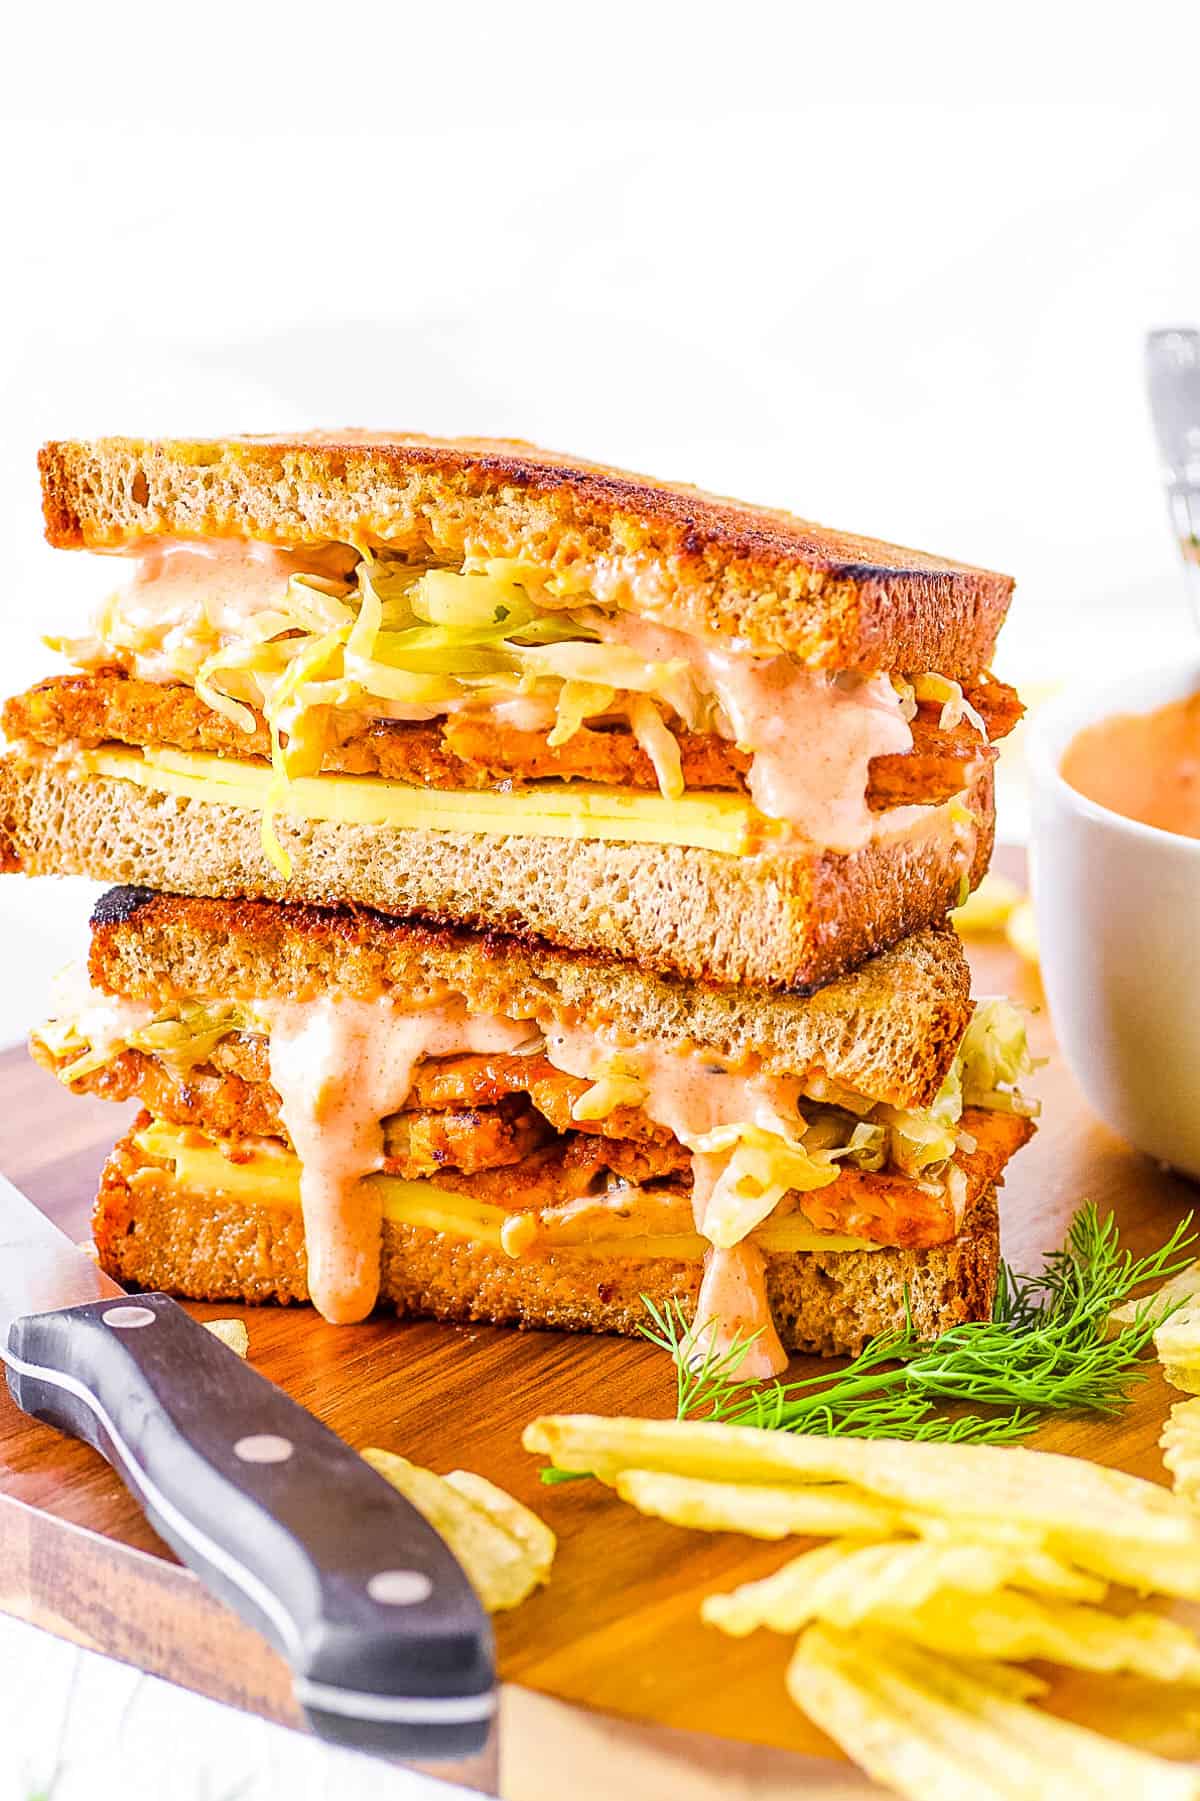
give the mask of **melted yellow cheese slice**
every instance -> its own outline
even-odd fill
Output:
[[[214,1142],[198,1132],[157,1121],[135,1135],[135,1145],[147,1155],[172,1165],[174,1183],[187,1194],[228,1195],[251,1205],[300,1207],[300,1163],[289,1151],[258,1145],[233,1163]],[[432,1182],[380,1175],[366,1178],[380,1193],[384,1220],[475,1242],[503,1253],[502,1229],[514,1216],[502,1208]],[[700,1262],[709,1246],[698,1233],[651,1235],[635,1231],[622,1234],[615,1219],[612,1238],[554,1244],[553,1236],[539,1240],[538,1251],[590,1257],[639,1259],[654,1258]],[[768,1220],[751,1238],[764,1252],[786,1254],[820,1250],[830,1252],[880,1249],[866,1240],[812,1230],[801,1217],[791,1216],[773,1224]]]
[[[477,834],[655,843],[707,849],[731,855],[745,855],[782,830],[739,795],[699,790],[671,800],[658,793],[586,783],[545,782],[520,793],[432,789],[374,777],[331,774],[300,778],[273,789],[270,766],[193,752],[108,746],[78,753],[86,771],[129,781],[150,791],[243,808],[298,819]]]

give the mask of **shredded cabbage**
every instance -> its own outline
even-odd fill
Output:
[[[731,1248],[765,1219],[789,1191],[806,1192],[824,1187],[837,1180],[838,1171],[831,1152],[810,1153],[802,1142],[752,1125],[721,1126],[693,1141],[692,1151],[710,1155],[731,1152],[714,1186],[704,1214],[703,1229],[706,1237],[719,1248]]]
[[[834,1160],[844,1161],[863,1171],[878,1172],[886,1166],[888,1155],[888,1131],[880,1121],[848,1119],[840,1109],[819,1110],[810,1115],[803,1139],[805,1149],[815,1156],[822,1155]]]
[[[566,680],[563,685],[558,701],[556,723],[546,739],[550,748],[557,748],[574,736],[588,718],[604,713],[612,707],[616,696],[615,689],[586,681]]]
[[[948,1185],[956,1206],[961,1205],[962,1177],[953,1160],[957,1153],[970,1155],[978,1142],[959,1128],[964,1105],[1032,1116],[1038,1108],[1020,1093],[1018,1082],[1036,1067],[1027,1047],[1025,1020],[1019,1008],[1005,999],[978,1003],[942,1086],[928,1109],[903,1109],[872,1101],[821,1077],[808,1083],[808,1093],[819,1105],[792,1120],[780,1119],[775,1129],[749,1124],[724,1125],[687,1142],[693,1153],[728,1158],[718,1176],[705,1215],[705,1231],[715,1245],[732,1246],[763,1221],[787,1192],[821,1188],[836,1179],[840,1162],[866,1172],[898,1169],[931,1193],[940,1193]],[[620,1106],[643,1106],[648,1092],[639,1078],[636,1057],[606,1059],[593,1084],[572,1108],[578,1121],[601,1119]]]
[[[915,690],[912,682],[901,676],[892,674],[892,684],[900,699],[902,717],[910,724],[915,717],[918,709]]]
[[[638,743],[653,765],[661,793],[668,798],[679,798],[686,791],[678,741],[663,719],[655,702],[647,696],[640,695],[633,698],[629,709],[630,723]]]
[[[958,1165],[950,1164],[946,1171],[946,1189],[950,1197],[957,1222],[961,1225],[966,1208],[969,1191],[965,1172]]]
[[[60,1080],[69,1085],[113,1062],[126,1048],[157,1056],[174,1069],[183,1073],[208,1060],[218,1042],[237,1031],[260,1032],[265,1029],[250,1003],[184,1002],[162,1009],[148,1025],[132,1026],[125,1032],[107,1035],[103,1043],[93,1044],[77,1018],[53,1018],[43,1023],[34,1034],[60,1062],[64,1057],[72,1059],[57,1071]]]
[[[1025,1021],[1020,1009],[1007,999],[998,998],[978,1003],[959,1050],[955,1065],[961,1072],[963,1104],[1011,1112],[1027,1117],[1035,1117],[1038,1106],[1020,1093],[1018,1082],[1038,1068],[1041,1060],[1032,1059],[1028,1049]]]
[[[942,702],[939,724],[941,730],[954,730],[966,717],[987,743],[987,728],[980,714],[967,702],[959,682],[933,672],[916,676],[911,683],[914,701]]]
[[[976,1148],[962,1144],[958,1125],[964,1106],[1011,1112],[1028,1118],[1037,1115],[1037,1104],[1022,1095],[1017,1084],[1038,1066],[1028,1049],[1025,1019],[1020,1009],[1005,998],[978,1002],[941,1089],[928,1110],[907,1110],[880,1106],[872,1116],[886,1124],[889,1134],[889,1161],[913,1176],[947,1163],[957,1150]]]
[[[619,1054],[604,1060],[592,1084],[572,1105],[571,1117],[580,1122],[598,1121],[624,1106],[639,1107],[647,1099],[647,1089],[639,1074],[635,1059],[622,1058]]]
[[[117,659],[156,678],[188,682],[211,709],[248,735],[256,729],[256,712],[268,723],[275,778],[264,821],[264,846],[283,875],[290,875],[290,862],[271,823],[289,781],[319,772],[334,712],[419,721],[524,698],[542,701],[555,718],[550,745],[564,745],[590,718],[627,718],[658,772],[663,794],[682,793],[678,746],[658,707],[662,705],[696,729],[710,722],[712,707],[686,661],[650,662],[629,647],[602,643],[585,619],[551,600],[536,570],[511,560],[495,560],[482,571],[424,567],[364,549],[352,578],[341,582],[310,574],[293,574],[278,602],[251,611],[232,629],[194,606],[184,620],[150,619],[116,593],[100,609],[92,638],[49,642],[83,667]]]
[[[900,698],[902,715],[909,723],[916,716],[919,702],[942,703],[938,726],[943,730],[954,730],[965,717],[979,733],[986,744],[988,740],[987,725],[977,710],[967,701],[959,682],[935,672],[926,672],[908,678],[893,674],[892,684]]]

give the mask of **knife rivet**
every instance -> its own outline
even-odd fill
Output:
[[[102,1313],[102,1322],[117,1329],[130,1329],[143,1327],[155,1323],[156,1315],[148,1308],[136,1306],[115,1306]]]
[[[421,1572],[409,1569],[383,1570],[371,1577],[367,1584],[367,1592],[372,1600],[385,1605],[414,1605],[426,1600],[432,1592],[433,1585],[429,1577]]]
[[[262,1464],[282,1463],[292,1456],[294,1447],[290,1441],[284,1437],[268,1434],[258,1434],[243,1437],[234,1444],[234,1454],[244,1462]]]

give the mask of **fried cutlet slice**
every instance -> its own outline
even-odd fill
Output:
[[[601,1118],[576,1120],[571,1109],[591,1084],[555,1069],[542,1055],[469,1055],[427,1060],[415,1067],[408,1104],[386,1122],[388,1156],[421,1160],[429,1167],[395,1170],[402,1174],[424,1174],[448,1164],[472,1171],[515,1161],[544,1144],[553,1132],[577,1132],[662,1146],[672,1141],[668,1129],[651,1121],[641,1108],[621,1107]],[[72,1090],[117,1102],[139,1099],[153,1115],[179,1125],[200,1127],[220,1137],[287,1136],[276,1091],[271,1087],[266,1039],[237,1031],[216,1044],[204,1061],[182,1070],[153,1054],[130,1048],[67,1084]],[[34,1034],[30,1046],[33,1058],[61,1080],[71,1061]]]
[[[178,1125],[200,1128],[222,1139],[286,1136],[277,1096],[269,1082],[238,1074],[231,1067],[243,1047],[227,1040],[203,1063],[184,1071],[176,1070],[157,1057],[129,1048],[72,1084],[72,1090],[119,1102],[137,1099],[157,1117]],[[552,1137],[552,1129],[531,1104],[514,1093],[495,1105],[410,1109],[392,1116],[384,1123],[387,1172],[409,1178],[427,1177],[449,1167],[471,1172],[514,1164],[541,1148]],[[30,1046],[36,1059],[59,1075],[62,1065],[35,1036]]]
[[[655,767],[627,727],[581,727],[565,744],[551,749],[544,735],[465,715],[442,721],[415,723],[341,716],[321,762],[323,772],[365,775],[445,789],[487,789],[549,778],[577,779],[644,790],[657,788]],[[68,743],[91,747],[111,742],[267,760],[270,755],[270,734],[261,718],[250,735],[211,708],[188,685],[147,682],[116,670],[50,678],[6,703],[3,718],[7,737],[51,748]],[[924,703],[913,722],[914,747],[908,754],[877,757],[871,765],[868,801],[876,812],[900,805],[940,803],[968,786],[981,763],[991,762],[994,752],[965,718],[951,730],[939,727],[939,707]],[[687,788],[744,791],[750,756],[722,738],[677,729],[682,769]],[[999,682],[967,684],[965,696],[985,720],[992,741],[1010,732],[1022,712],[1014,690]]]

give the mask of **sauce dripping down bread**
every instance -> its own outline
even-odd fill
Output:
[[[408,1098],[416,1065],[425,1058],[465,1053],[512,1052],[530,1037],[530,1025],[469,1011],[460,996],[423,1006],[401,1006],[386,996],[370,1002],[326,995],[312,1001],[259,1003],[270,1030],[270,1078],[280,1097],[282,1116],[301,1164],[301,1201],[307,1247],[309,1289],[317,1309],[334,1324],[361,1321],[373,1309],[378,1295],[382,1216],[377,1190],[361,1180],[384,1163],[383,1119],[401,1109]]]

